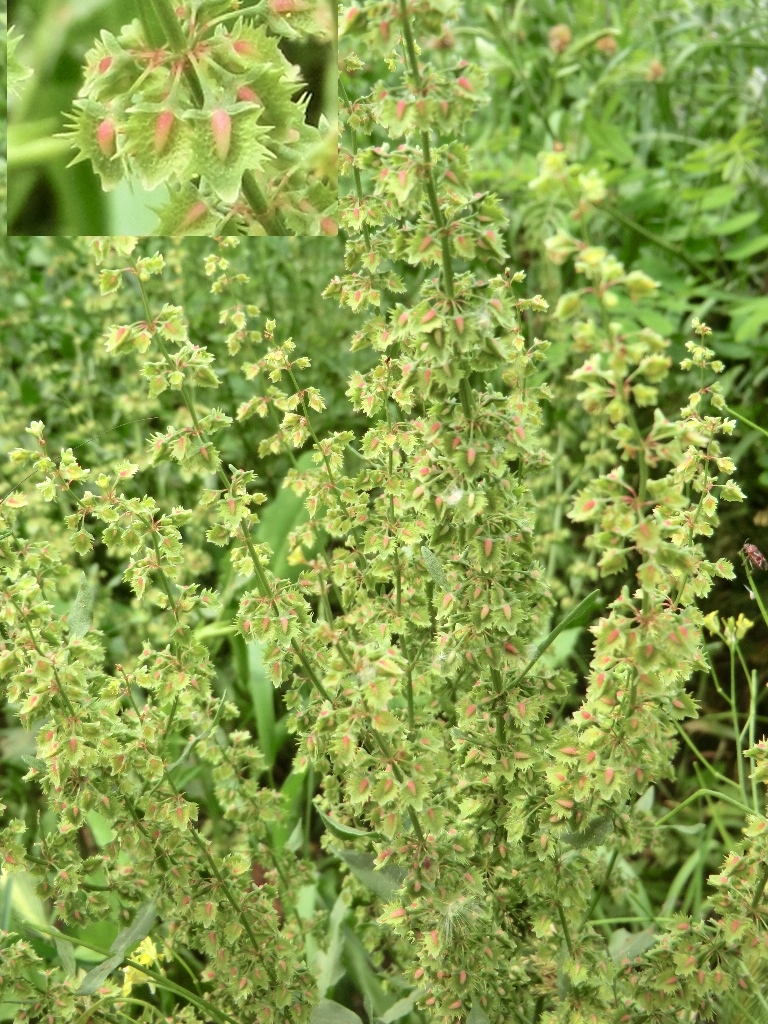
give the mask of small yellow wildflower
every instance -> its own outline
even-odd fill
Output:
[[[147,983],[151,992],[155,993],[155,987],[153,983],[144,973],[132,966],[123,967],[124,979],[122,992],[123,996],[128,996],[134,986]],[[147,966],[150,966],[158,962],[159,958],[158,952],[151,938],[147,936],[139,945],[137,949],[131,956],[131,960]]]

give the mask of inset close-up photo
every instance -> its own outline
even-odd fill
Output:
[[[331,235],[337,233],[337,90],[336,15],[331,0],[262,0],[254,4],[231,0],[15,0],[8,10],[8,168],[7,233],[21,235],[85,235],[121,233],[168,235]]]

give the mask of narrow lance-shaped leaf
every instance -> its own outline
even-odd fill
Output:
[[[444,571],[440,563],[432,551],[427,546],[422,546],[421,551],[427,570],[434,581],[444,590],[448,590],[448,582]]]
[[[78,593],[70,611],[68,619],[70,637],[74,639],[81,639],[88,631],[92,623],[93,601],[86,575],[83,571],[81,575]]]

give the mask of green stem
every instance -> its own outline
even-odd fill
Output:
[[[441,245],[443,283],[447,297],[452,300],[454,295],[452,258],[447,235],[446,224],[439,204],[434,177],[429,135],[426,131],[421,131],[420,138],[426,176],[425,185],[429,203],[436,226],[440,235]],[[420,91],[422,83],[409,16],[405,0],[399,0],[401,21],[409,68],[415,91]]]
[[[357,136],[356,130],[347,123],[347,129],[350,134],[353,157],[353,163],[352,168],[358,202],[361,207],[364,205],[364,195],[361,176],[356,161],[358,151]],[[368,250],[371,250],[370,233],[367,223],[363,220],[362,227],[363,235]],[[347,107],[351,105],[349,97],[343,82],[339,78],[339,89],[343,100]]]
[[[290,233],[285,224],[282,214],[274,210],[270,212],[268,203],[261,187],[252,171],[245,171],[241,183],[242,192],[258,220],[271,235],[286,235]]]
[[[574,955],[574,952],[570,935],[566,919],[561,905],[559,901],[556,901],[556,905],[564,935],[565,940],[571,959]]]

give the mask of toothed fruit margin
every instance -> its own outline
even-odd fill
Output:
[[[71,163],[89,159],[107,191],[124,178],[137,178],[147,190],[166,183],[172,196],[159,214],[161,224],[195,227],[201,218],[192,215],[204,207],[206,232],[226,226],[231,234],[329,234],[329,222],[336,223],[336,126],[322,119],[319,128],[305,123],[308,96],[302,95],[298,69],[287,61],[278,46],[277,34],[296,37],[309,33],[322,39],[331,34],[325,0],[303,0],[300,9],[290,10],[269,5],[259,17],[239,17],[234,23],[220,22],[221,0],[198,3],[187,1],[176,6],[184,49],[151,45],[138,18],[124,27],[117,36],[105,30],[86,56],[85,76],[66,134],[78,151]]]

